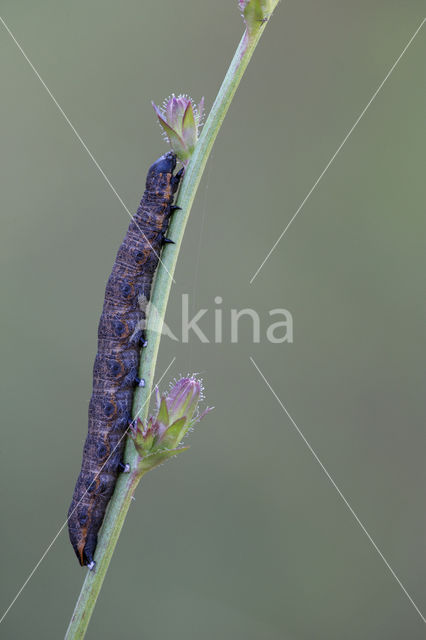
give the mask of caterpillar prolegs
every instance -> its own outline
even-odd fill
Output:
[[[146,181],[146,188],[138,209],[130,224],[125,237],[118,251],[114,265],[106,287],[103,309],[98,328],[98,348],[93,371],[93,391],[89,406],[88,433],[84,447],[82,465],[68,513],[68,524],[70,540],[81,565],[94,566],[93,556],[96,548],[98,533],[103,521],[108,503],[112,495],[121,465],[125,442],[124,435],[131,421],[131,410],[135,386],[142,383],[137,377],[140,355],[140,347],[145,345],[145,333],[141,327],[145,318],[146,302],[150,300],[151,287],[162,247],[167,240],[165,236],[171,214],[177,208],[173,204],[174,195],[178,188],[182,170],[173,175],[176,165],[176,154],[169,152],[158,159],[149,169]]]

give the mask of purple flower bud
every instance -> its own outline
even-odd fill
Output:
[[[170,418],[172,422],[184,416],[189,420],[191,420],[198,406],[199,401],[202,396],[202,382],[192,377],[190,378],[182,378],[175,383],[165,398]]]
[[[177,380],[172,386],[167,394],[161,395],[156,387],[156,396],[157,400],[156,415],[152,416],[144,423],[138,419],[136,424],[131,426],[131,436],[141,459],[140,468],[144,471],[152,468],[184,449],[178,447],[189,429],[202,419],[212,408],[207,408],[200,414],[198,406],[203,397],[203,390],[202,381],[192,376]]]
[[[173,94],[164,102],[161,108],[152,103],[165,136],[180,161],[186,165],[190,158],[197,142],[204,109],[204,98],[202,98],[198,106],[194,103],[190,97],[184,94],[177,96]]]

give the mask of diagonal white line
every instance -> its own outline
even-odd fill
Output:
[[[322,462],[319,457],[306,438],[266,378],[252,357],[250,355],[250,360],[279,404],[297,432],[302,439],[330,482],[333,486],[356,521],[374,548],[381,558],[396,581],[424,623],[426,624],[426,619],[408,592],[375,542],[358,516],[336,483]]]
[[[251,285],[291,225],[310,197],[341,150],[378,94],[417,35],[425,22],[426,18],[424,18],[402,51],[389,70],[385,77],[376,90],[362,111],[325,167],[284,229],[281,233],[264,259],[250,280]]]
[[[21,587],[5,611],[0,619],[0,624],[1,624],[21,594],[33,576],[48,553],[66,526],[70,517],[78,507],[89,489],[87,489],[84,493],[74,509],[69,515],[58,531]],[[158,386],[165,376],[176,359],[175,356],[171,361],[166,369],[155,385],[154,384],[150,394],[141,407],[133,419],[134,420],[138,418],[141,412],[148,402],[155,390],[155,387]],[[130,427],[128,427],[97,474],[95,476],[92,483],[93,483],[102,471],[102,470],[120,443],[127,434]]]
[[[126,212],[133,221],[156,256],[168,274],[171,280],[175,283],[174,279],[165,265],[150,243],[146,236],[140,228],[130,211],[127,207],[108,177],[96,159],[59,103],[41,76],[39,72],[33,64],[12,32],[2,17],[0,15],[0,21],[18,48],[40,82],[77,138],[108,185]]]

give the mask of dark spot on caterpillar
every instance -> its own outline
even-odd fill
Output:
[[[70,539],[78,559],[81,565],[94,566],[93,556],[108,503],[113,492],[123,458],[126,431],[131,421],[131,410],[139,362],[141,346],[146,346],[146,338],[142,329],[152,284],[170,217],[176,208],[173,204],[173,199],[183,173],[183,169],[173,175],[176,165],[176,155],[170,151],[157,160],[149,169],[146,181],[146,188],[139,207],[120,247],[106,287],[104,304],[98,331],[99,340],[93,375],[93,394],[89,404],[89,421],[81,471],[77,481],[68,514],[68,523]]]
[[[136,251],[134,255],[135,260],[138,264],[145,260],[146,258],[144,251]]]
[[[131,294],[133,290],[131,285],[127,282],[125,282],[121,285],[120,289],[122,294],[124,298],[128,298]]]
[[[100,444],[97,448],[97,453],[98,457],[102,460],[104,459],[108,451],[108,449],[105,444]]]
[[[119,362],[117,361],[113,361],[109,363],[109,367],[111,372],[113,375],[113,376],[117,376],[121,373],[122,369],[122,368]]]
[[[110,417],[114,414],[115,410],[115,406],[110,402],[106,401],[103,405],[103,409],[105,416]]]
[[[125,326],[122,321],[117,320],[113,320],[113,328],[115,333],[118,337],[122,335],[125,331]]]

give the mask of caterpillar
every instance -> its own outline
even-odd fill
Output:
[[[88,412],[88,434],[85,442],[81,469],[68,513],[68,526],[70,540],[81,566],[87,565],[91,570],[95,566],[94,557],[99,532],[120,471],[125,469],[122,460],[125,442],[125,435],[131,421],[131,410],[135,386],[144,386],[144,381],[138,378],[140,348],[146,346],[145,332],[142,327],[145,320],[146,302],[149,301],[153,278],[159,261],[159,254],[164,243],[171,242],[165,235],[172,212],[180,208],[173,205],[174,195],[178,188],[183,169],[173,175],[176,165],[176,154],[168,152],[157,160],[148,171],[145,190],[139,207],[129,226],[127,233],[118,251],[112,272],[107,282],[103,307],[98,329],[98,348],[93,370],[93,389]]]

